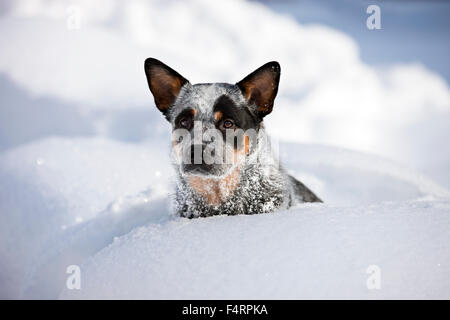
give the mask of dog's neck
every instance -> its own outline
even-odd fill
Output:
[[[289,192],[284,175],[279,169],[274,167],[268,168],[254,163],[254,165],[235,168],[230,174],[221,179],[211,179],[199,177],[184,177],[180,175],[177,184],[177,190],[175,200],[175,208],[179,215],[190,218],[195,217],[201,217],[224,214],[232,215],[239,214],[260,213],[271,212],[279,208],[287,207],[291,201]]]

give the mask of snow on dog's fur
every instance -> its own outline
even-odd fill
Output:
[[[145,62],[145,70],[149,87],[154,97],[156,106],[165,116],[172,126],[172,158],[178,175],[175,200],[175,206],[179,215],[191,218],[200,216],[266,213],[279,209],[285,209],[299,202],[321,202],[319,198],[305,186],[283,170],[271,150],[269,140],[263,125],[263,118],[271,112],[278,89],[281,68],[277,62],[268,62],[236,84],[216,83],[192,84],[177,72],[156,59],[148,58]]]

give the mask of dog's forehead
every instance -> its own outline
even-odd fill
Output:
[[[187,108],[191,108],[195,110],[198,116],[204,118],[211,117],[213,113],[213,108],[217,100],[224,95],[233,101],[237,105],[241,105],[244,101],[242,94],[237,86],[225,83],[204,83],[202,84],[196,84],[183,87],[174,106],[173,115],[175,116]]]

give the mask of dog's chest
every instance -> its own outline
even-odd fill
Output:
[[[288,207],[291,200],[290,195],[287,191],[286,181],[282,175],[263,176],[258,170],[252,169],[242,174],[238,185],[234,185],[226,199],[220,198],[220,201],[211,202],[209,198],[203,193],[193,188],[191,184],[182,179],[177,184],[177,189],[175,199],[175,208],[180,216],[189,218],[198,217],[204,217],[223,214],[226,215],[249,214],[266,213],[279,209]],[[212,189],[211,193],[216,193]],[[202,186],[203,189],[208,186]]]

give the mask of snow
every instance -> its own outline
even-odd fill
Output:
[[[92,252],[102,248],[98,245],[107,244],[111,235],[109,229],[116,228],[119,234],[145,222],[146,214],[130,214],[125,221],[120,213],[126,209],[149,203],[166,195],[169,191],[172,172],[164,157],[155,157],[151,147],[165,150],[156,146],[132,146],[100,139],[85,139],[73,140],[53,138],[18,148],[0,156],[0,251],[1,255],[0,264],[2,273],[0,277],[1,295],[19,297],[35,277],[34,273],[45,272],[49,274],[60,265],[51,266],[45,265],[51,259],[64,259],[65,255],[77,257],[77,250]],[[92,229],[92,220],[95,220],[95,228],[106,228],[107,232],[102,233]],[[80,249],[67,248],[67,246],[81,246],[76,241],[87,241]],[[92,230],[89,238],[83,239],[85,230]],[[53,289],[46,284],[39,292]],[[62,254],[60,258],[53,257]]]
[[[80,29],[67,29],[68,2],[21,0],[6,2],[0,6],[0,200],[0,298],[364,298],[450,298],[450,183],[449,150],[450,89],[443,77],[418,63],[405,65],[402,61],[381,67],[368,65],[359,60],[358,43],[346,34],[321,25],[303,25],[286,15],[277,14],[260,3],[232,0],[219,3],[201,0],[183,1],[72,1],[82,14]],[[266,118],[267,129],[278,146],[281,162],[290,174],[296,176],[324,200],[325,204],[304,204],[284,212],[250,216],[222,216],[189,220],[172,215],[171,201],[175,187],[169,156],[169,126],[154,106],[144,77],[143,62],[149,55],[161,59],[192,82],[237,81],[267,61],[278,60],[282,68],[280,89],[273,113]],[[66,289],[67,266],[81,266],[81,291]],[[381,289],[369,290],[367,269],[374,265],[381,269]]]
[[[280,62],[282,76],[275,110],[267,127],[275,137],[293,142],[330,144],[377,154],[425,171],[450,188],[450,152],[444,147],[450,134],[448,123],[450,119],[450,92],[448,84],[442,76],[429,70],[419,62],[410,63],[396,62],[389,65],[373,66],[364,63],[360,60],[358,43],[347,34],[319,24],[300,24],[291,16],[274,12],[260,3],[235,0],[214,3],[205,0],[171,1],[76,1],[69,4],[80,9],[81,17],[79,29],[67,29],[67,23],[71,17],[68,2],[21,0],[13,1],[0,19],[0,71],[6,75],[8,80],[24,88],[34,97],[47,97],[73,103],[81,115],[88,115],[95,123],[96,133],[118,136],[109,123],[97,118],[100,112],[108,112],[103,117],[115,117],[121,111],[128,110],[128,117],[137,112],[147,112],[151,103],[143,71],[143,61],[150,56],[161,59],[192,82],[235,82],[266,62],[276,60]],[[373,55],[386,53],[389,49],[381,42]],[[364,9],[361,13],[361,28],[366,30],[365,21],[366,14]],[[6,117],[14,108],[12,103],[1,112]],[[133,135],[134,139],[140,139],[145,132]],[[433,159],[427,156],[431,153],[436,154]]]
[[[168,153],[154,152],[165,148],[154,144],[131,145],[99,139],[72,139],[50,138],[9,151],[0,157],[1,233],[1,294],[6,297],[35,298],[55,298],[65,286],[65,268],[73,264],[81,266],[83,283],[80,292],[63,291],[62,298],[223,298],[232,296],[277,298],[326,297],[448,297],[448,264],[450,260],[449,210],[450,204],[448,192],[421,174],[372,155],[317,145],[281,144],[280,157],[289,171],[304,181],[324,199],[325,204],[306,204],[285,212],[254,216],[224,217],[188,220],[171,214],[170,194],[174,189]],[[382,267],[387,289],[373,294],[366,291],[364,268],[372,264]],[[331,284],[319,287],[308,279]],[[401,279],[415,276],[415,285]],[[342,283],[347,281],[349,287],[342,290]],[[436,269],[436,274],[429,278],[430,272]],[[397,274],[402,270],[407,273],[403,276]],[[337,270],[340,280],[334,280]]]
[[[141,227],[115,241],[99,253],[83,267],[81,290],[64,290],[60,298],[70,299],[79,298],[87,299],[98,298],[114,299],[121,298],[180,299],[234,299],[365,298],[450,298],[449,242],[448,229],[450,225],[450,203],[428,200],[419,200],[366,206],[338,207],[327,205],[305,205],[289,211],[257,216],[224,216],[192,220],[180,219]],[[368,276],[366,269],[374,264],[381,269],[381,288],[377,290],[368,290],[366,283]]]

